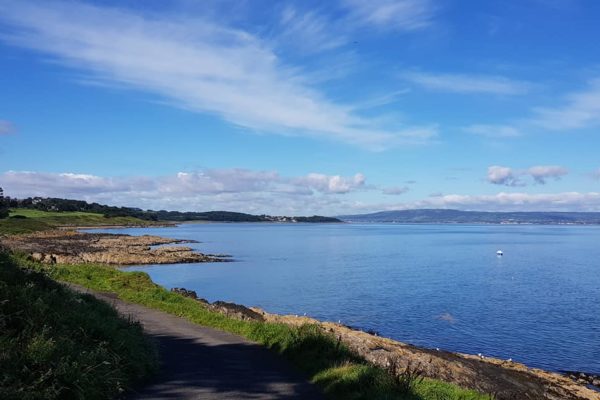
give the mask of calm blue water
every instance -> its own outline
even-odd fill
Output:
[[[271,312],[309,315],[319,319],[338,321],[365,329],[373,329],[385,336],[422,346],[507,358],[533,366],[553,370],[575,370],[600,373],[600,227],[472,225],[316,224],[188,224],[173,228],[106,230],[133,234],[149,234],[202,241],[191,246],[202,252],[231,254],[237,262],[226,263],[133,267],[149,273],[154,281],[168,288],[183,287],[197,291],[198,295],[211,301],[223,300],[261,307]],[[505,255],[500,258],[494,253],[501,248]]]

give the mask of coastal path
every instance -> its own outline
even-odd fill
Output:
[[[247,399],[258,400],[299,399],[321,400],[323,397],[316,387],[306,381],[283,359],[267,349],[244,338],[222,331],[194,324],[184,319],[159,311],[120,300],[114,294],[95,292],[81,286],[69,284],[71,288],[80,292],[88,293],[110,304],[124,316],[140,322],[146,334],[155,340],[159,348],[161,366],[158,375],[147,385],[139,389],[128,397],[132,399]]]

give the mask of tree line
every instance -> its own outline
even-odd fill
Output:
[[[120,207],[104,205],[95,202],[91,203],[81,200],[76,200],[57,198],[30,197],[23,199],[5,197],[0,187],[0,218],[7,218],[9,208],[22,208],[58,212],[88,212],[102,214],[107,218],[118,217],[133,217],[148,221],[170,221],[174,222],[195,221],[228,222],[272,222],[276,221],[283,222],[341,222],[335,218],[318,216],[306,217],[277,217],[266,215],[255,215],[243,213],[226,211],[186,212],[161,210],[157,211],[130,207]]]
[[[0,187],[0,219],[8,218],[9,214],[9,207],[10,207],[9,203],[5,197],[4,192],[2,187]]]

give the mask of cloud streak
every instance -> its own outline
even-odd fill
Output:
[[[494,125],[478,124],[474,124],[463,128],[465,132],[489,138],[506,138],[517,137],[521,135],[520,130],[515,127],[507,125]]]
[[[382,193],[388,195],[401,195],[406,193],[411,189],[406,186],[394,186],[392,187],[387,187],[382,189]]]
[[[468,94],[519,95],[525,94],[529,91],[530,87],[529,83],[514,80],[498,76],[455,74],[432,73],[422,72],[404,72],[401,77],[419,86],[435,91]]]
[[[85,71],[95,80],[139,90],[168,99],[175,105],[196,112],[215,115],[233,124],[254,130],[276,134],[307,136],[339,141],[373,149],[381,149],[398,145],[427,143],[436,133],[432,127],[382,125],[379,118],[362,116],[353,111],[353,107],[332,101],[321,91],[312,86],[299,68],[282,60],[267,42],[250,33],[205,19],[180,17],[167,19],[133,14],[123,9],[105,8],[74,2],[32,2],[2,2],[4,7],[0,19],[13,28],[1,38],[10,44],[43,52],[68,66]],[[323,22],[314,17],[301,23],[305,25],[302,29],[312,29],[318,37]]]
[[[515,120],[508,124],[476,124],[463,128],[467,132],[495,138],[505,138],[519,135],[524,131],[538,131],[542,129],[548,131],[570,131],[600,126],[600,78],[596,78],[589,81],[586,88],[566,94],[562,100],[562,105],[551,107],[535,107],[530,110],[529,115],[521,119]]]
[[[533,123],[549,130],[567,130],[583,128],[600,124],[600,78],[590,80],[587,88],[581,91],[572,93],[566,96],[563,106],[551,108],[535,108],[532,120]]]
[[[360,25],[371,26],[382,30],[403,31],[411,31],[423,29],[431,25],[436,12],[436,9],[430,0],[372,0],[368,2],[360,0],[344,0],[343,5],[349,10],[349,22]]]

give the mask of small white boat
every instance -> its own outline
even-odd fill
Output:
[[[503,256],[503,252],[500,250],[499,250],[496,252],[497,256]]]

